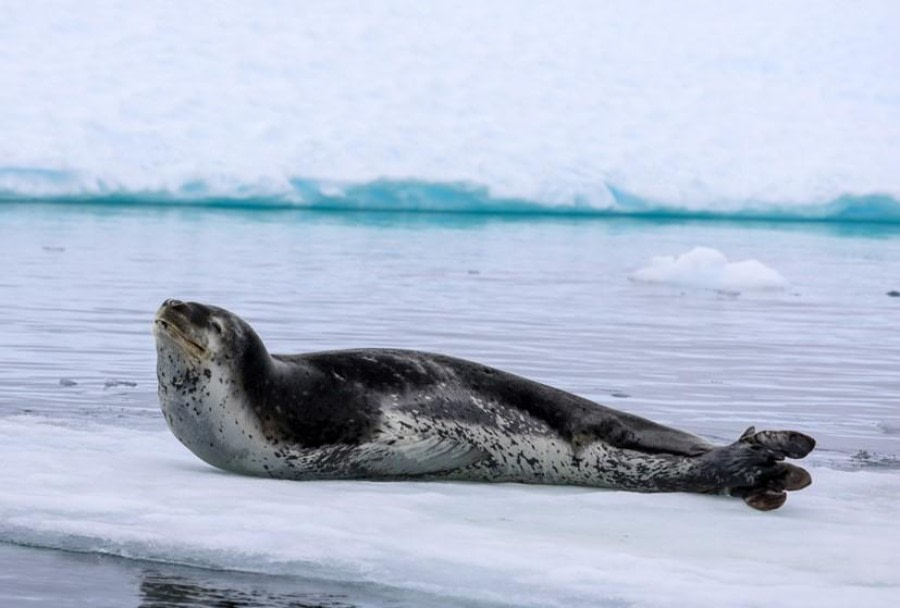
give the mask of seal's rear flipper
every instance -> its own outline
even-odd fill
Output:
[[[794,491],[799,490],[811,485],[812,481],[811,475],[803,468],[791,464],[785,463],[780,466],[787,470],[782,478],[784,489],[788,491]]]
[[[730,495],[742,498],[748,505],[755,509],[765,511],[777,509],[785,503],[787,497],[785,492],[800,490],[810,485],[812,481],[810,474],[803,468],[787,463],[779,462],[775,464],[758,479],[756,485],[731,488],[727,491]]]
[[[787,496],[785,492],[779,492],[768,490],[753,490],[743,497],[744,502],[756,510],[767,511],[776,509],[780,507],[785,503]]]
[[[742,435],[738,441],[763,447],[771,451],[773,457],[780,459],[787,457],[797,459],[805,457],[813,450],[816,444],[815,440],[811,437],[795,431],[766,431],[756,432],[754,427],[750,426]]]
[[[754,427],[749,427],[734,444],[717,448],[702,458],[711,464],[715,481],[725,486],[724,490],[719,490],[729,495],[742,498],[752,508],[765,511],[776,509],[782,506],[786,500],[786,492],[800,490],[810,485],[812,481],[810,474],[801,467],[784,462],[785,458],[804,458],[815,446],[815,439],[795,431],[756,431]]]

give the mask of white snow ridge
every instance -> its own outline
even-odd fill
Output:
[[[201,184],[215,196],[295,196],[292,178],[358,184],[384,179],[479,184],[495,198],[525,199],[551,206],[616,209],[608,185],[676,211],[739,213],[762,205],[770,216],[786,209],[801,217],[822,213],[820,205],[847,195],[900,197],[900,102],[900,4],[886,0],[757,0],[738,4],[695,0],[673,3],[496,0],[492,2],[270,2],[158,0],[154,2],[55,0],[51,2],[3,2],[0,23],[0,186],[12,197],[151,193],[189,198]]]
[[[654,257],[649,265],[633,273],[630,278],[635,281],[737,293],[748,291],[774,291],[786,289],[788,281],[777,271],[754,259],[737,262],[729,262],[726,256],[716,249],[705,247],[696,247],[686,253],[676,256],[662,256]]]

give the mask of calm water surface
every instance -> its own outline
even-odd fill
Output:
[[[819,435],[822,450],[898,452],[900,376],[900,299],[885,295],[900,285],[900,232],[894,227],[702,222],[689,223],[463,215],[293,212],[281,211],[1,205],[0,252],[4,266],[0,286],[2,352],[0,356],[0,412],[32,411],[61,417],[97,417],[126,424],[160,424],[155,397],[154,349],[149,327],[155,309],[167,296],[198,300],[228,307],[251,321],[274,353],[368,346],[419,348],[479,360],[648,416],[717,437],[732,438],[744,424],[793,424]],[[632,283],[627,276],[655,256],[680,254],[697,245],[716,247],[732,259],[758,258],[792,281],[786,292],[735,295]]]

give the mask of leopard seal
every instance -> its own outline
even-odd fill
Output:
[[[737,496],[758,510],[780,508],[788,491],[802,489],[812,481],[807,471],[783,460],[804,457],[816,446],[814,439],[796,431],[756,431],[752,426],[734,443],[718,447],[696,436],[479,363],[433,353],[391,349],[342,350],[293,355],[270,354],[253,328],[236,314],[215,306],[169,299],[160,306],[154,321],[160,405],[170,430],[187,448],[210,465],[236,473],[285,479],[454,480],[580,485],[644,492],[686,491]]]

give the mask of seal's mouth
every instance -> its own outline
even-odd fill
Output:
[[[176,343],[180,345],[186,350],[198,356],[205,354],[207,350],[206,346],[202,345],[195,339],[191,337],[190,332],[182,326],[189,325],[188,321],[176,312],[171,309],[164,306],[158,313],[154,321],[154,333],[166,336]]]

